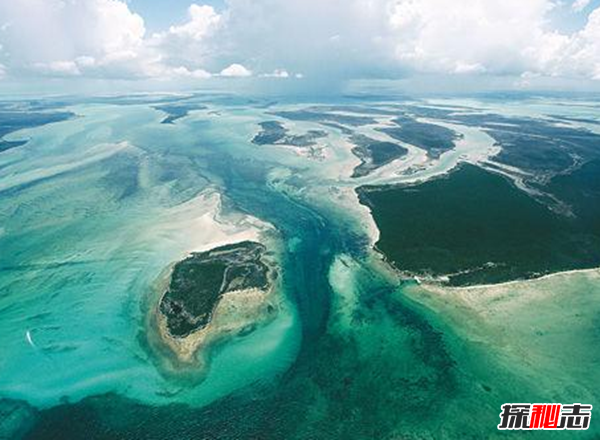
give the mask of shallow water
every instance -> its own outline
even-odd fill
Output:
[[[546,393],[529,379],[532,369],[512,370],[491,343],[488,354],[452,320],[441,319],[437,305],[420,301],[410,282],[403,284],[367,246],[374,241],[371,221],[364,208],[335,189],[354,187],[348,176],[357,162],[335,129],[329,129],[327,160],[310,160],[287,148],[254,146],[249,142],[261,121],[273,118],[263,109],[229,98],[226,104],[217,102],[172,124],[160,124],[165,115],[148,105],[79,104],[71,108],[79,118],[21,132],[31,143],[0,155],[0,347],[0,398],[0,414],[9,414],[0,425],[0,433],[12,437],[23,434],[30,438],[274,438],[376,439],[397,438],[480,438],[494,435],[501,403],[511,399],[526,401],[572,398],[570,393]],[[206,212],[199,198],[209,190],[222,194],[225,213],[246,213],[276,228],[282,249],[283,292],[287,307],[272,324],[222,345],[214,355],[205,382],[186,387],[161,373],[144,343],[144,302],[167,266],[189,252],[193,220]],[[466,128],[461,152],[479,159],[480,148],[489,149],[488,136]],[[452,167],[460,156],[452,152],[437,165],[416,176],[424,178]],[[402,177],[378,174],[373,181],[384,183]],[[323,127],[310,123],[297,123],[297,131]],[[558,372],[543,373],[549,382]]]
[[[143,331],[142,301],[164,268],[190,250],[186,239],[193,231],[185,231],[186,221],[200,214],[200,207],[182,212],[174,206],[193,198],[207,187],[209,180],[203,176],[204,155],[215,154],[182,127],[180,136],[171,136],[176,128],[158,124],[161,114],[146,107],[109,106],[102,108],[79,107],[73,108],[82,118],[27,132],[33,139],[26,152],[17,151],[24,158],[5,170],[2,211],[3,226],[0,282],[2,286],[0,334],[7,356],[2,357],[0,384],[3,396],[25,400],[43,409],[64,400],[75,401],[87,396],[113,392],[150,403],[187,401],[199,404],[226,394],[239,387],[284,370],[297,350],[299,336],[294,309],[284,312],[276,323],[220,351],[214,362],[224,374],[208,378],[201,390],[179,390],[160,375],[138,342],[138,334]],[[128,142],[123,148],[97,160],[89,160],[92,151],[99,143],[111,151],[118,142]],[[42,165],[62,171],[49,173]]]

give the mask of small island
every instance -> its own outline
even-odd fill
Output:
[[[252,140],[253,143],[257,145],[286,145],[301,148],[314,146],[318,140],[327,136],[327,132],[320,130],[309,130],[305,133],[296,135],[289,134],[288,129],[283,126],[283,124],[277,121],[265,121],[258,124],[261,126],[261,130]]]
[[[214,248],[204,252],[195,252],[175,264],[171,272],[166,290],[162,294],[155,313],[160,338],[172,351],[179,362],[185,364],[200,362],[207,356],[197,356],[199,350],[228,335],[248,334],[261,324],[274,317],[277,311],[277,305],[271,295],[277,276],[277,270],[267,254],[267,249],[263,244],[252,241],[244,241]]]
[[[71,111],[59,111],[55,110],[39,111],[30,111],[26,109],[15,109],[6,104],[0,104],[0,153],[11,149],[20,147],[28,143],[28,140],[23,139],[15,140],[9,140],[5,139],[6,135],[25,129],[37,127],[57,122],[65,121],[76,116]]]
[[[390,127],[380,128],[379,130],[396,140],[413,145],[426,151],[428,155],[431,159],[438,159],[442,154],[455,148],[455,142],[461,138],[461,135],[443,126],[430,123],[420,122],[409,116],[400,116],[392,121],[396,124],[396,127]]]
[[[175,103],[170,103],[152,107],[155,109],[163,112],[168,115],[161,121],[161,124],[172,124],[179,119],[186,117],[190,111],[201,110],[205,110],[209,107],[201,104]]]
[[[350,139],[352,143],[357,146],[352,149],[352,153],[360,159],[361,163],[355,168],[351,177],[356,178],[365,176],[369,174],[373,171],[390,163],[404,156],[408,153],[407,149],[395,143],[376,140],[364,135],[358,134],[353,134]]]

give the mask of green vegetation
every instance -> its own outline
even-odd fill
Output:
[[[419,122],[409,117],[402,116],[393,120],[399,127],[384,128],[379,129],[393,138],[426,150],[428,154],[431,158],[437,158],[446,151],[452,150],[455,146],[454,141],[458,139],[459,135],[453,131],[445,127],[428,123]]]
[[[175,121],[188,115],[190,111],[197,110],[203,110],[208,108],[205,105],[197,104],[170,103],[156,106],[154,108],[167,114],[167,116],[160,122],[163,124],[173,124]]]
[[[370,206],[381,234],[377,247],[400,269],[419,274],[448,275],[450,284],[458,285],[501,282],[513,279],[531,277],[555,271],[595,267],[600,264],[600,237],[598,208],[587,208],[585,216],[569,217],[557,214],[512,185],[509,180],[474,166],[464,164],[448,176],[410,187],[363,187],[360,191],[361,201]]]
[[[27,140],[8,141],[3,139],[5,135],[22,129],[29,128],[66,120],[74,116],[74,114],[70,112],[32,112],[16,110],[5,108],[0,103],[0,153],[7,150],[21,146],[27,143]]]
[[[315,145],[317,140],[327,136],[326,131],[316,130],[310,130],[301,135],[289,135],[287,130],[279,121],[266,121],[259,124],[262,129],[252,140],[253,143],[259,145],[290,145],[298,147],[307,147]]]
[[[571,215],[574,216],[578,224],[583,228],[589,229],[594,234],[600,236],[600,160],[595,160],[585,164],[580,168],[569,174],[562,174],[554,177],[546,186],[541,189],[549,192],[561,202],[567,205]]]
[[[252,142],[258,145],[263,145],[274,144],[282,140],[286,135],[287,131],[280,122],[274,121],[265,121],[258,124],[262,127],[262,130],[253,138]]]
[[[176,264],[173,270],[169,287],[160,302],[160,311],[166,316],[169,332],[175,337],[184,337],[194,331],[205,327],[210,321],[213,312],[219,300],[224,293],[231,291],[252,288],[264,289],[268,287],[269,281],[268,276],[269,268],[261,259],[265,249],[261,244],[247,241],[215,248],[207,252],[195,253]]]
[[[419,117],[440,119],[451,123],[483,129],[502,147],[501,152],[492,159],[496,162],[516,167],[534,175],[533,180],[562,173],[565,169],[579,163],[600,159],[600,135],[582,128],[559,125],[549,119],[538,119],[477,112],[460,113],[453,109],[414,107],[406,108],[413,114]],[[590,119],[552,116],[555,118],[573,122],[594,123],[599,122]]]
[[[390,142],[378,141],[363,135],[356,134],[351,137],[351,141],[356,145],[351,151],[361,160],[361,164],[357,166],[354,170],[352,177],[361,177],[366,175],[374,170],[391,162],[407,154],[408,150],[400,145]]]
[[[316,110],[297,110],[293,111],[284,111],[274,112],[273,114],[286,119],[296,121],[309,121],[323,123],[335,123],[350,126],[360,126],[372,124],[376,122],[376,119],[370,116],[354,115],[324,112]]]

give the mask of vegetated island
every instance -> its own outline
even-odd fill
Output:
[[[161,121],[161,124],[172,124],[179,119],[187,116],[190,111],[201,110],[205,110],[209,107],[200,104],[176,103],[170,103],[164,104],[152,107],[157,110],[162,111],[168,115]]]
[[[68,111],[59,111],[33,112],[25,110],[16,110],[9,108],[3,108],[0,103],[0,153],[4,151],[22,146],[26,144],[29,140],[19,140],[9,141],[3,138],[7,135],[19,130],[36,127],[48,124],[68,120],[76,115]]]
[[[380,141],[361,134],[355,134],[350,137],[350,141],[356,146],[352,148],[352,153],[361,160],[361,164],[354,168],[352,176],[354,178],[366,176],[373,171],[398,159],[404,156],[408,153],[407,149],[393,142]]]
[[[287,145],[297,147],[307,147],[314,146],[318,140],[327,136],[327,132],[320,130],[308,130],[306,133],[298,135],[292,135],[288,133],[288,129],[284,127],[282,123],[277,121],[266,121],[259,123],[261,131],[253,137],[252,142],[257,145]]]
[[[447,175],[414,185],[364,186],[357,189],[361,202],[369,207],[380,232],[380,238],[376,246],[398,270],[455,286],[497,283],[518,279],[531,278],[555,272],[598,267],[600,262],[600,181],[591,164],[568,176],[558,176],[546,187],[573,207],[574,216],[562,215],[517,187],[507,178],[474,165],[464,163]],[[564,179],[569,179],[568,185],[560,185]],[[566,187],[570,192],[560,190]]]
[[[448,128],[436,124],[420,122],[408,116],[400,116],[392,121],[398,126],[392,127],[379,128],[380,131],[399,141],[404,142],[425,150],[430,158],[435,159],[439,158],[444,152],[449,151],[455,148],[455,141],[461,138],[461,135]]]
[[[454,124],[477,128],[484,131],[495,140],[501,151],[490,160],[497,164],[515,167],[526,174],[525,181],[545,181],[571,167],[576,167],[589,161],[600,159],[600,150],[597,146],[600,142],[600,134],[580,127],[558,124],[553,120],[501,115],[492,113],[470,111],[466,113],[461,113],[451,109],[412,107],[407,110],[421,118],[433,118]],[[590,124],[588,120],[578,121]],[[571,121],[582,118],[570,118]]]
[[[274,318],[279,307],[272,294],[279,273],[270,258],[264,245],[253,241],[244,241],[214,248],[204,252],[195,252],[175,264],[170,275],[168,286],[160,298],[155,313],[159,335],[162,341],[175,355],[179,364],[202,364],[206,359],[206,348],[213,343],[228,336],[248,334],[260,325]]]
[[[346,126],[356,127],[373,124],[377,123],[376,119],[370,116],[356,115],[342,114],[324,111],[320,111],[317,109],[302,109],[298,110],[272,112],[273,115],[292,121],[316,122],[321,124],[332,123],[340,124]]]

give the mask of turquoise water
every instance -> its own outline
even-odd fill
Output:
[[[181,390],[160,375],[139,340],[144,330],[141,304],[165,267],[189,251],[189,231],[180,226],[198,214],[194,207],[183,210],[177,207],[192,199],[209,186],[218,188],[223,183],[205,173],[207,155],[228,154],[214,149],[217,143],[202,140],[204,122],[191,123],[189,128],[160,125],[161,115],[147,106],[83,106],[73,108],[80,118],[19,133],[32,139],[25,148],[2,157],[10,164],[3,173],[1,257],[0,342],[6,355],[1,358],[0,390],[4,396],[27,401],[42,409],[64,401],[77,401],[86,396],[113,392],[146,402],[156,403],[177,400],[198,404],[215,399],[244,385],[285,370],[297,351],[299,335],[294,309],[286,310],[276,322],[245,339],[231,344],[216,356],[214,369],[226,373],[208,377],[201,389]]]
[[[161,124],[164,114],[143,103],[120,105],[101,103],[72,105],[77,118],[16,133],[10,136],[32,139],[27,145],[0,154],[0,394],[0,436],[35,438],[166,438],[293,439],[481,438],[494,436],[500,404],[508,400],[533,401],[575,397],[558,389],[546,390],[558,372],[514,371],[493,344],[483,350],[480,342],[469,340],[461,326],[439,315],[437,304],[420,303],[411,283],[401,283],[369,248],[371,224],[365,210],[342,194],[356,184],[347,179],[357,162],[336,132],[329,130],[327,159],[311,161],[291,149],[253,146],[250,142],[269,110],[237,99],[213,100],[198,98],[209,106],[171,124]],[[275,321],[245,337],[226,342],[214,354],[206,380],[193,386],[179,383],[157,368],[156,354],[145,348],[145,304],[168,265],[186,255],[195,236],[192,221],[205,214],[207,190],[221,193],[225,214],[248,214],[272,225],[278,232],[284,308]],[[592,377],[582,381],[590,399],[597,399]],[[535,378],[544,376],[544,389],[537,388]],[[570,376],[564,379],[567,387],[579,381]],[[296,130],[312,128],[311,124],[297,124]],[[591,307],[594,297],[577,308]]]

